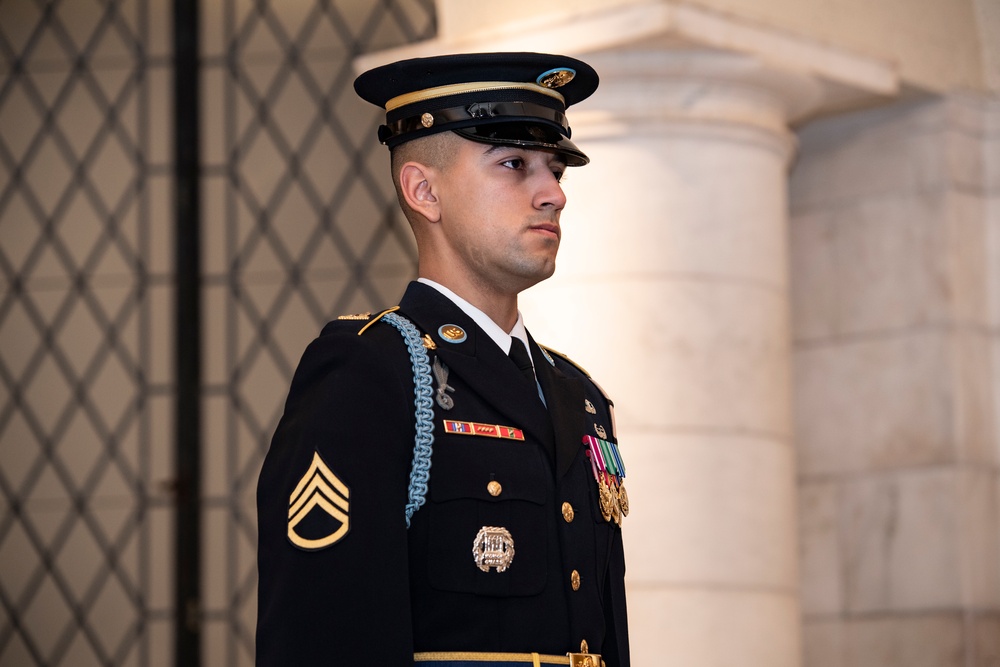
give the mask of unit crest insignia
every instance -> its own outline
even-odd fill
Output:
[[[309,468],[297,484],[289,499],[287,535],[292,544],[301,549],[310,551],[326,548],[341,540],[349,531],[349,488],[332,472],[316,450]]]

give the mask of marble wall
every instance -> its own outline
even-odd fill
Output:
[[[800,156],[790,180],[795,422],[799,465],[801,576],[806,666],[810,667],[1000,665],[1000,355],[1000,170],[1000,108],[995,99],[955,94],[947,98],[924,98],[812,124],[800,131]]]

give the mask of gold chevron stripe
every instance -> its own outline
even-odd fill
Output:
[[[316,473],[303,492],[289,509],[288,514],[289,518],[298,513],[301,507],[313,497],[318,494],[324,496],[330,501],[346,511],[349,509],[349,501],[340,494],[326,481],[321,474]]]
[[[308,470],[298,483],[290,496],[289,505],[287,536],[294,545],[307,550],[316,550],[332,545],[346,535],[349,530],[349,488],[329,469],[316,450]],[[315,507],[320,509],[339,522],[340,526],[330,534],[316,539],[310,539],[300,536],[295,530],[297,526]]]
[[[314,456],[309,468],[305,474],[300,480],[291,495],[289,502],[290,506],[296,503],[296,498],[303,494],[307,487],[313,480],[317,474],[321,474],[336,490],[342,498],[349,499],[350,494],[349,490],[330,469],[321,458],[318,451],[314,451]],[[291,509],[289,513],[291,515]]]

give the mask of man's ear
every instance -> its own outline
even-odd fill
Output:
[[[434,177],[436,173],[434,169],[413,161],[404,164],[400,169],[399,180],[401,190],[403,197],[410,208],[424,217],[430,222],[434,223],[440,221],[441,213],[436,191]]]

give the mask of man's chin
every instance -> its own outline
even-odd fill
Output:
[[[555,271],[555,263],[554,261],[540,268],[540,269],[524,276],[524,283],[520,290],[523,291],[551,277]]]

